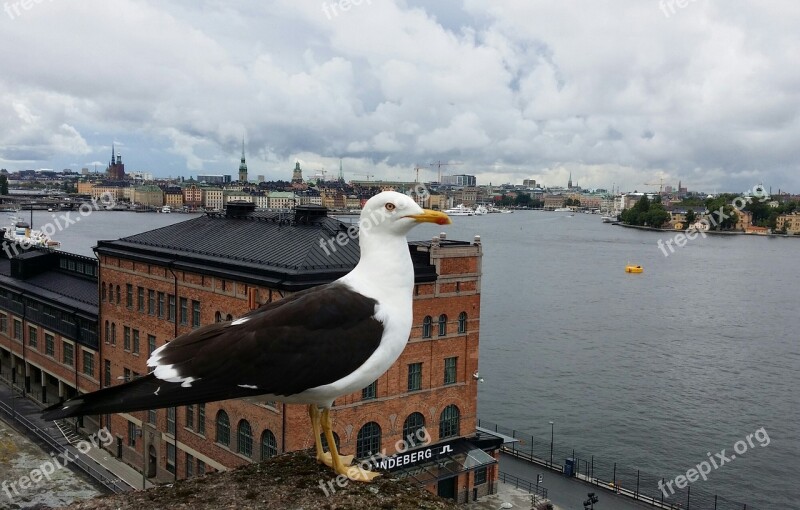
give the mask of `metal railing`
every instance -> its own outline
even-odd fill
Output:
[[[499,480],[504,483],[513,484],[516,488],[521,489],[542,498],[547,499],[548,495],[548,491],[546,488],[528,480],[500,471],[499,476]]]
[[[668,480],[637,469],[633,469],[615,462],[609,462],[592,455],[552,442],[550,438],[540,438],[484,420],[478,419],[478,426],[519,440],[501,447],[503,452],[561,473],[565,473],[564,459],[573,459],[574,465],[573,476],[579,479],[657,508],[672,510],[758,510],[755,507],[714,494],[700,486],[688,486],[684,489],[675,489],[675,493],[667,496],[657,487]]]
[[[0,411],[3,411],[11,419],[23,427],[52,449],[58,455],[69,452],[69,465],[74,465],[102,485],[108,490],[114,493],[120,493],[129,491],[134,488],[118,478],[110,478],[82,459],[80,453],[70,451],[64,446],[55,441],[52,437],[29,420],[13,410],[11,406],[3,402],[0,402]]]

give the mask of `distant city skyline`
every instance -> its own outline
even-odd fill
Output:
[[[269,180],[290,179],[295,162],[300,162],[306,179],[316,174],[338,175],[340,157],[346,179],[414,180],[417,164],[421,181],[437,180],[436,161],[461,163],[456,173],[475,175],[479,184],[521,183],[526,178],[551,186],[564,186],[570,176],[583,187],[647,191],[657,182],[707,191],[745,191],[761,181],[774,191],[800,189],[797,147],[800,139],[795,48],[800,42],[800,12],[787,0],[777,0],[767,9],[753,1],[691,3],[687,8],[663,12],[658,3],[628,2],[610,6],[573,0],[549,4],[513,1],[496,4],[487,0],[426,2],[419,0],[374,2],[326,13],[316,3],[176,1],[165,4],[143,0],[87,1],[78,3],[44,2],[13,16],[0,16],[0,44],[21,50],[0,54],[0,120],[0,167],[11,171],[42,168],[104,171],[113,143],[123,156],[127,171],[151,172],[156,177],[188,177],[199,174],[238,174],[242,137],[246,145],[248,173]]]

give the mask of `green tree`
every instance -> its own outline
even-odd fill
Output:
[[[8,179],[6,175],[0,175],[0,195],[9,195]]]
[[[690,208],[687,212],[686,215],[686,226],[687,228],[695,222],[697,218],[696,219],[696,214],[694,210]]]

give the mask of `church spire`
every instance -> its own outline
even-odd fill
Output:
[[[239,169],[239,176],[238,180],[241,182],[248,182],[247,171],[247,167],[245,159],[245,154],[244,135],[242,138],[242,151],[240,164]]]
[[[569,174],[568,187],[568,189],[572,189],[573,186],[572,183],[571,171]]]

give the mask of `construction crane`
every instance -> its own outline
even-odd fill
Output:
[[[367,178],[367,182],[370,182],[370,178],[374,177],[374,175],[372,174],[360,174],[358,173],[354,175],[358,175],[365,176]]]
[[[438,171],[438,181],[440,184],[442,180],[441,167],[444,166],[455,166],[462,165],[462,163],[443,163],[440,161],[435,162],[437,163],[431,163],[428,165],[432,166],[436,166]]]
[[[415,178],[415,182],[417,183],[421,182],[419,180],[419,171],[421,168],[422,167],[418,164],[415,164],[415,169],[414,167],[416,177]]]
[[[659,186],[659,193],[660,195],[663,191],[663,187],[664,181],[663,177],[659,177],[659,183],[644,183],[644,185],[651,186]]]

